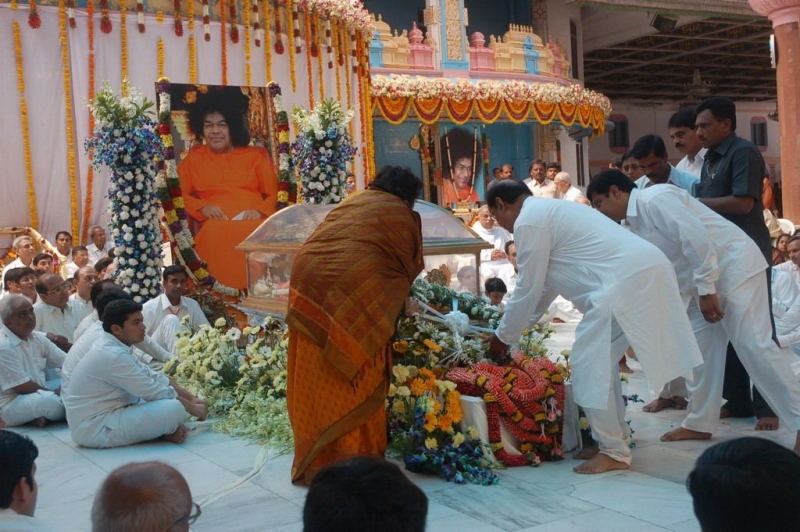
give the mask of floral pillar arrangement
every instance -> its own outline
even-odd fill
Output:
[[[158,224],[158,201],[155,190],[157,164],[162,152],[162,143],[155,130],[156,123],[148,116],[154,104],[142,96],[140,92],[123,81],[121,92],[125,96],[116,96],[107,84],[91,101],[90,108],[95,120],[95,134],[85,141],[85,149],[93,159],[92,163],[96,168],[107,167],[112,171],[111,184],[108,190],[111,235],[114,241],[116,271],[114,279],[131,294],[134,300],[141,303],[161,293],[160,277],[162,236]]]
[[[301,185],[301,197],[304,204],[332,204],[341,202],[345,195],[344,188],[347,177],[347,163],[352,160],[356,152],[347,127],[353,116],[353,111],[343,111],[339,103],[332,99],[325,99],[310,112],[295,106],[293,112],[293,119],[296,123],[298,134],[296,141],[292,145],[292,154],[297,178]]]

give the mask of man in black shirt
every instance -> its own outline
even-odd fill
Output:
[[[731,100],[721,97],[712,97],[703,101],[696,109],[697,115],[696,123],[698,140],[708,149],[702,169],[701,178],[695,193],[700,201],[738,226],[754,240],[764,254],[767,264],[771,264],[771,244],[768,230],[763,218],[763,205],[761,199],[762,181],[767,171],[762,155],[756,146],[735,134],[736,124],[736,107]],[[729,344],[725,373],[725,379],[723,395],[727,400],[720,417],[749,417],[754,414],[759,418],[755,430],[774,430],[778,428],[778,419],[755,388],[751,402],[749,376]],[[769,269],[765,281],[770,288]]]

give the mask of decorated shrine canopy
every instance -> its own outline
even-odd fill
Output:
[[[371,82],[374,107],[384,119],[393,124],[403,123],[411,114],[425,124],[434,124],[445,114],[454,124],[462,124],[474,118],[486,123],[492,123],[498,120],[508,120],[514,123],[533,121],[545,124],[557,121],[567,126],[578,124],[585,128],[590,128],[597,134],[604,133],[606,116],[612,111],[609,99],[600,93],[585,88],[578,83],[556,81],[530,82],[519,80],[483,80],[436,78],[402,75],[373,75]]]

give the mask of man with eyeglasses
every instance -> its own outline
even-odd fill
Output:
[[[662,138],[656,135],[649,134],[639,138],[629,152],[637,159],[640,169],[645,174],[634,182],[640,190],[656,184],[670,183],[677,186],[692,194],[700,178],[688,172],[677,169],[669,163],[666,146]]]
[[[12,244],[12,248],[17,256],[15,260],[10,263],[3,269],[2,280],[0,283],[0,296],[3,292],[3,288],[5,284],[5,277],[7,272],[14,268],[27,267],[33,268],[33,259],[36,254],[36,252],[32,238],[26,235],[15,238]]]
[[[201,507],[192,500],[191,491],[184,477],[174,468],[162,462],[151,461],[124,465],[111,472],[100,487],[93,504],[91,515],[93,532],[187,531],[201,514]]]
[[[48,382],[46,373],[48,369],[61,368],[66,355],[40,332],[34,331],[35,316],[31,303],[21,294],[8,294],[0,300],[0,314],[4,327],[0,328],[0,417],[10,426],[17,426],[32,422],[42,427],[49,421],[64,419],[65,411],[59,392],[59,382],[55,380]]]
[[[36,281],[36,290],[39,296],[39,300],[34,306],[34,311],[36,315],[36,330],[41,331],[62,350],[68,351],[73,341],[75,330],[85,314],[77,302],[70,299],[63,279],[57,274],[44,274]]]

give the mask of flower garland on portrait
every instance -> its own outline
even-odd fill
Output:
[[[292,155],[297,178],[301,185],[301,195],[303,203],[316,204],[327,204],[338,203],[345,197],[344,188],[347,176],[347,163],[352,160],[356,152],[353,142],[348,133],[347,126],[353,116],[352,111],[343,111],[338,101],[327,99],[321,102],[310,112],[296,106],[292,112],[298,135],[292,146]]]
[[[270,316],[257,325],[242,327],[229,327],[225,318],[218,318],[213,325],[202,325],[195,331],[180,332],[176,345],[176,356],[164,365],[164,372],[174,377],[178,383],[209,402],[209,412],[217,419],[212,428],[232,435],[244,437],[267,443],[283,452],[291,451],[293,439],[286,402],[288,330],[286,324]]]
[[[136,88],[123,81],[119,97],[106,84],[89,104],[96,123],[94,135],[86,140],[84,146],[95,168],[107,167],[112,171],[111,183],[108,190],[110,222],[110,232],[114,242],[116,270],[113,275],[117,283],[130,292],[134,300],[141,303],[161,293],[161,232],[158,225],[158,200],[155,193],[155,179],[158,159],[162,156],[162,144],[156,132],[156,124],[149,116],[153,103],[142,96]]]
[[[280,86],[275,82],[270,82],[267,87],[272,99],[276,120],[278,164],[278,181],[277,208],[280,209],[296,202],[296,185],[293,180],[291,160],[291,147],[289,141],[289,125],[288,114],[282,106],[282,92]]]

